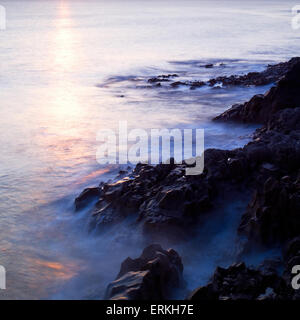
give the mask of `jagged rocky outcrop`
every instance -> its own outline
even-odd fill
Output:
[[[238,189],[240,193],[245,189],[253,191],[253,196],[242,218],[238,232],[247,239],[245,248],[258,245],[267,246],[279,245],[285,248],[281,265],[284,271],[282,275],[276,270],[266,266],[256,269],[251,268],[242,263],[226,268],[217,268],[210,284],[198,289],[190,295],[190,299],[259,299],[299,299],[299,293],[291,289],[291,268],[296,264],[300,264],[300,110],[300,58],[295,58],[286,63],[275,66],[269,72],[277,72],[276,77],[282,77],[277,84],[264,95],[254,96],[250,101],[232,108],[215,119],[219,121],[258,122],[262,124],[262,128],[258,129],[253,136],[253,140],[242,148],[231,150],[210,149],[205,151],[205,165],[203,173],[198,176],[185,176],[185,164],[173,164],[153,166],[138,164],[132,174],[114,183],[105,183],[94,190],[85,191],[77,200],[76,207],[81,208],[87,204],[89,197],[98,200],[91,215],[90,226],[100,231],[119,222],[130,215],[136,218],[136,222],[143,225],[144,230],[148,232],[158,232],[165,235],[172,230],[188,233],[195,223],[208,218],[213,211],[216,201],[220,195]],[[117,293],[108,293],[108,297],[122,297],[130,282],[134,288],[144,287],[149,276],[148,272],[139,274],[137,279],[130,271],[118,276],[115,284]],[[151,299],[153,291],[151,286],[147,290]],[[265,77],[272,76],[266,72]]]
[[[235,105],[231,108],[215,118],[216,121],[235,121],[251,123],[262,123],[266,124],[271,118],[275,114],[280,110],[288,108],[293,108],[300,107],[300,58],[295,58],[290,61],[292,66],[285,75],[278,83],[277,85],[273,87],[264,95],[256,95],[249,101],[243,104],[239,104]]]
[[[293,287],[293,281],[296,275],[293,271],[294,266],[300,265],[300,236],[298,236],[287,242],[283,249],[282,259],[265,260],[258,268],[248,267],[242,262],[233,264],[227,268],[217,267],[210,281],[207,285],[203,286],[197,288],[188,295],[187,299],[196,301],[215,300],[300,300],[300,290]],[[298,286],[300,281],[295,279]]]
[[[101,188],[101,196],[96,204],[91,217],[91,228],[96,228],[102,230],[120,221],[129,215],[135,215],[138,222],[143,223],[145,229],[156,229],[160,231],[166,229],[173,227],[181,227],[186,226],[195,220],[194,214],[201,215],[201,212],[206,212],[210,205],[210,196],[211,188],[207,182],[191,177],[185,177],[185,166],[172,164],[168,165],[161,164],[154,167],[149,165],[138,164],[131,176],[120,180],[115,183],[110,183],[104,184]]]
[[[247,235],[250,240],[267,245],[274,245],[278,243],[283,243],[292,238],[300,233],[300,170],[299,172],[299,176],[294,179],[290,176],[284,176],[279,179],[272,177],[266,180],[263,186],[256,191],[251,202],[248,206],[246,213],[242,216],[242,221],[239,228],[239,232]]]
[[[188,231],[190,226],[207,217],[214,205],[215,201],[219,194],[233,189],[242,185],[254,190],[253,199],[249,205],[239,229],[244,234],[264,244],[281,241],[295,235],[298,223],[299,199],[298,180],[300,157],[300,107],[298,108],[300,63],[294,63],[298,59],[294,59],[293,66],[282,80],[265,96],[268,102],[263,112],[258,108],[254,108],[249,111],[253,118],[258,118],[262,120],[267,116],[260,116],[268,113],[268,120],[262,128],[257,130],[252,141],[242,148],[229,151],[223,150],[210,149],[205,151],[205,163],[204,172],[198,176],[185,176],[185,165],[171,164],[153,166],[138,164],[132,174],[114,183],[105,183],[98,187],[85,190],[75,201],[76,207],[81,208],[88,203],[90,199],[98,199],[91,215],[90,222],[90,229],[102,230],[121,221],[129,215],[133,215],[138,223],[142,224],[145,231],[169,232],[171,229]],[[279,225],[284,225],[290,231],[290,235],[282,229],[279,235]],[[224,116],[222,120],[227,121],[232,119]],[[288,214],[282,214],[283,207]],[[271,197],[276,194],[275,200]]]
[[[269,178],[280,179],[286,176],[294,177],[299,167],[300,160],[299,131],[297,126],[300,122],[296,120],[300,118],[300,108],[282,110],[266,127],[256,132],[254,140],[242,148],[230,151],[211,149],[205,151],[205,166],[203,174],[196,176],[185,176],[185,166],[176,164],[151,166],[138,164],[132,175],[115,183],[107,183],[102,185],[99,200],[96,204],[90,219],[90,226],[100,231],[124,219],[129,215],[135,216],[137,222],[143,224],[144,230],[152,232],[170,231],[174,229],[187,230],[197,222],[207,217],[213,207],[215,201],[219,194],[233,189],[242,185],[255,190],[264,184]],[[297,193],[295,193],[291,201],[291,210],[296,209]],[[250,210],[247,214],[248,218],[243,221],[251,220]],[[248,235],[256,232],[246,231]],[[256,213],[252,213],[254,218]],[[254,212],[257,208],[253,207]]]
[[[274,83],[278,81],[282,77],[296,65],[300,62],[300,58],[296,57],[288,61],[272,65],[268,65],[266,69],[261,72],[250,72],[244,75],[221,76],[211,79],[207,81],[196,80],[192,81],[183,81],[179,80],[177,81],[171,82],[172,79],[180,76],[177,74],[173,74],[161,75],[148,79],[148,83],[155,84],[156,86],[162,82],[170,82],[170,86],[173,88],[176,88],[180,86],[187,86],[191,88],[189,89],[194,89],[202,87],[206,85],[212,87],[216,86],[216,85],[225,87],[234,86],[261,86]],[[215,66],[212,64],[207,64],[202,67],[208,68],[212,68]],[[220,64],[220,66],[224,66],[224,64]]]
[[[284,248],[281,268],[285,271],[279,275],[276,269],[262,267],[257,269],[246,267],[244,263],[233,265],[226,269],[218,267],[208,285],[199,288],[190,294],[189,299],[194,300],[235,300],[239,299],[256,300],[299,300],[300,296],[299,290],[292,289],[293,267],[300,264],[300,89],[300,62],[295,58],[296,62],[284,77],[265,96],[255,96],[247,103],[233,107],[217,118],[217,120],[228,121],[257,122],[266,124],[257,131],[252,142],[243,148],[244,153],[253,155],[253,163],[262,162],[261,169],[255,172],[256,179],[254,195],[246,210],[239,227],[239,233],[248,237],[248,243],[270,246],[278,244]]]
[[[167,250],[163,250],[160,245],[153,244],[144,249],[143,253],[139,258],[135,259],[128,258],[122,263],[120,271],[115,281],[109,284],[106,293],[106,299],[117,300],[164,300],[170,297],[170,292],[175,289],[184,286],[184,281],[182,276],[183,268],[181,259],[177,252],[172,249]]]
[[[286,62],[281,63],[267,66],[265,70],[261,72],[251,72],[245,75],[237,76],[232,75],[228,77],[224,76],[219,77],[212,79],[208,81],[209,85],[213,86],[216,84],[220,83],[224,86],[258,86],[265,85],[273,83],[277,81],[289,71],[298,63],[300,62],[300,58],[296,57]]]
[[[234,107],[217,118],[218,120],[229,121],[234,120],[250,122],[255,121],[266,124],[257,131],[252,142],[245,146],[244,150],[252,152],[255,160],[264,158],[264,171],[269,171],[268,175],[262,176],[260,172],[256,173],[257,181],[253,197],[243,217],[239,229],[240,234],[245,234],[250,241],[269,246],[277,243],[282,244],[300,234],[300,113],[300,62],[297,62],[279,82],[278,85],[274,87],[263,97],[254,97],[247,103],[238,107]]]
[[[101,194],[101,188],[99,187],[96,187],[92,188],[88,188],[84,189],[78,197],[76,197],[75,202],[75,206],[76,210],[79,210],[83,208],[90,203],[90,202],[99,198]]]
[[[230,190],[241,183],[243,179],[247,181],[247,175],[250,169],[246,157],[241,150],[229,151],[210,149],[205,151],[205,166],[203,174],[196,176],[185,176],[185,165],[171,164],[162,164],[155,166],[141,164],[137,165],[131,176],[120,180],[115,183],[106,183],[101,186],[101,195],[93,210],[90,220],[90,228],[100,231],[121,221],[129,215],[136,217],[136,222],[142,224],[145,232],[166,233],[187,232],[197,222],[203,220],[211,210],[213,203],[219,192],[225,192]]]
[[[217,267],[210,281],[207,285],[200,287],[191,292],[187,299],[194,301],[217,300],[290,300],[297,299],[297,292],[292,289],[290,282],[286,281],[278,272],[278,267],[280,267],[280,262],[276,261],[267,261],[257,268],[246,267],[245,263],[236,263],[227,268]]]

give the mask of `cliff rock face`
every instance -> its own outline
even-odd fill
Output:
[[[168,298],[171,290],[178,288],[184,284],[182,276],[183,268],[181,260],[177,252],[172,249],[167,250],[163,250],[160,245],[154,245],[147,246],[139,258],[135,259],[128,258],[122,263],[120,271],[115,281],[109,284],[106,295],[106,299],[117,300],[160,300]]]

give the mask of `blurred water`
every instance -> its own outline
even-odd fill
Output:
[[[256,93],[261,93],[269,88],[202,89],[191,91],[187,89],[169,90],[164,87],[155,89],[138,88],[130,79],[137,78],[143,79],[163,73],[177,73],[188,79],[208,79],[216,75],[242,73],[254,70],[261,70],[269,63],[286,60],[299,53],[299,31],[292,30],[290,21],[293,1],[164,1],[28,0],[0,0],[7,11],[7,30],[0,32],[0,146],[0,263],[7,268],[7,291],[0,291],[0,298],[75,298],[100,297],[108,281],[114,278],[121,261],[128,255],[137,255],[145,244],[141,238],[127,231],[126,224],[110,235],[97,238],[86,233],[84,213],[73,215],[73,198],[84,188],[115,176],[119,169],[99,166],[96,161],[96,134],[99,129],[116,127],[119,120],[127,120],[131,128],[205,128],[206,147],[232,148],[245,144],[254,128],[212,124],[209,120],[233,103],[244,101]],[[203,69],[200,64],[225,62],[224,68]],[[204,274],[212,272],[209,267]],[[206,265],[211,266],[209,258]]]

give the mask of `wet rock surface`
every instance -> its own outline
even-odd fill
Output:
[[[170,293],[171,291],[184,285],[184,282],[182,277],[183,267],[180,257],[177,252],[172,249],[167,250],[163,250],[160,245],[153,244],[145,248],[142,254],[139,258],[135,259],[128,258],[122,263],[120,271],[115,281],[109,284],[106,293],[106,299],[117,300],[164,300],[170,297]]]
[[[280,180],[272,177],[266,180],[262,188],[258,189],[255,193],[252,200],[248,206],[246,213],[242,216],[242,221],[239,228],[240,232],[247,235],[249,239],[267,245],[272,245],[283,242],[290,239],[299,234],[300,226],[300,171],[299,176],[296,180],[289,176],[283,176]]]

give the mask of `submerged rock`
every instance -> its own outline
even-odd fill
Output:
[[[175,289],[181,287],[184,283],[182,276],[183,266],[180,257],[177,252],[172,249],[167,250],[163,250],[161,246],[156,244],[154,244],[145,248],[142,254],[139,258],[135,259],[128,258],[122,263],[120,271],[115,281],[109,284],[106,293],[106,299],[117,300],[164,300],[170,297],[170,292]]]

